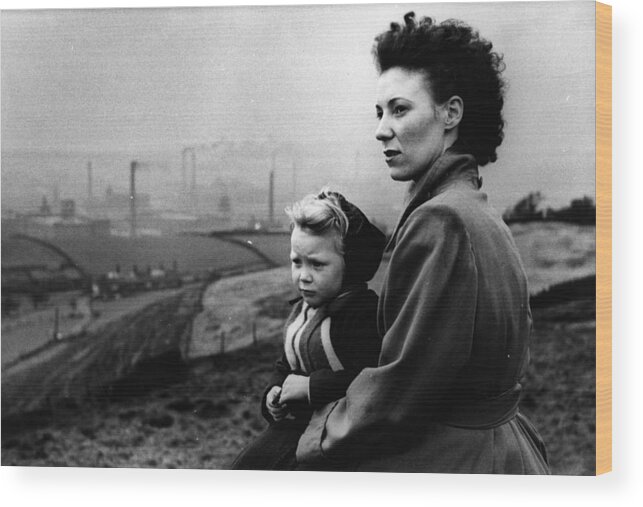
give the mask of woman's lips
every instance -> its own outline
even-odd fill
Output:
[[[384,157],[385,155],[385,160],[388,162],[392,160],[397,156],[401,154],[401,152],[397,150],[389,149],[383,151]]]

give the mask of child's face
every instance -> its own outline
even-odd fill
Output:
[[[314,307],[318,307],[324,304],[339,294],[342,285],[344,269],[344,258],[337,250],[336,243],[339,239],[339,233],[332,231],[321,234],[314,234],[310,230],[294,227],[291,237],[291,251],[290,255],[292,279],[293,283],[306,303]]]

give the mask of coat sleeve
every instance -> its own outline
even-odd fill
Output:
[[[281,358],[276,361],[273,372],[265,389],[261,401],[261,412],[263,416],[269,423],[273,423],[274,420],[268,411],[266,405],[266,399],[269,391],[275,386],[282,386],[287,376],[292,372],[285,354],[285,352]]]
[[[311,373],[309,383],[309,400],[310,406],[314,409],[319,409],[329,403],[345,396],[348,387],[357,375],[360,370],[347,370],[333,371],[329,369],[320,369]]]
[[[309,387],[310,404],[312,408],[318,409],[329,403],[345,396],[348,387],[357,375],[366,367],[377,365],[381,346],[381,341],[377,329],[377,296],[370,291],[359,295],[353,303],[344,308],[336,315],[332,317],[330,333],[333,346],[344,368],[343,370],[320,369],[312,372],[310,376]]]
[[[351,384],[344,398],[315,412],[297,447],[297,460],[303,464],[318,464],[328,461],[341,463],[358,461],[368,457],[376,448],[378,454],[400,451],[413,445],[413,440],[422,434],[422,426],[434,416],[457,375],[470,356],[475,318],[477,286],[477,273],[469,236],[460,218],[446,206],[423,206],[414,211],[400,230],[388,268],[384,298],[380,305],[380,321],[385,331],[378,367],[364,369]]]

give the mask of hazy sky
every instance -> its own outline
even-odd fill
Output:
[[[451,16],[467,21],[493,42],[496,50],[504,54],[508,85],[505,112],[507,124],[505,141],[499,150],[499,161],[483,169],[485,188],[502,208],[530,190],[541,190],[556,206],[583,194],[594,196],[594,2],[429,4],[388,5],[150,9],[3,11],[1,21],[1,150],[115,150],[134,153],[143,150],[180,151],[183,145],[214,142],[221,139],[248,139],[271,143],[294,142],[317,146],[337,155],[326,171],[331,182],[335,173],[355,166],[355,150],[359,150],[365,163],[374,164],[372,177],[386,178],[386,170],[375,135],[374,95],[376,75],[370,54],[373,37],[410,10],[442,20]]]

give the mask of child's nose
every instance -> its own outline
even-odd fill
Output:
[[[310,282],[312,281],[312,277],[310,271],[304,268],[304,269],[301,270],[300,275],[300,281],[305,282]]]

